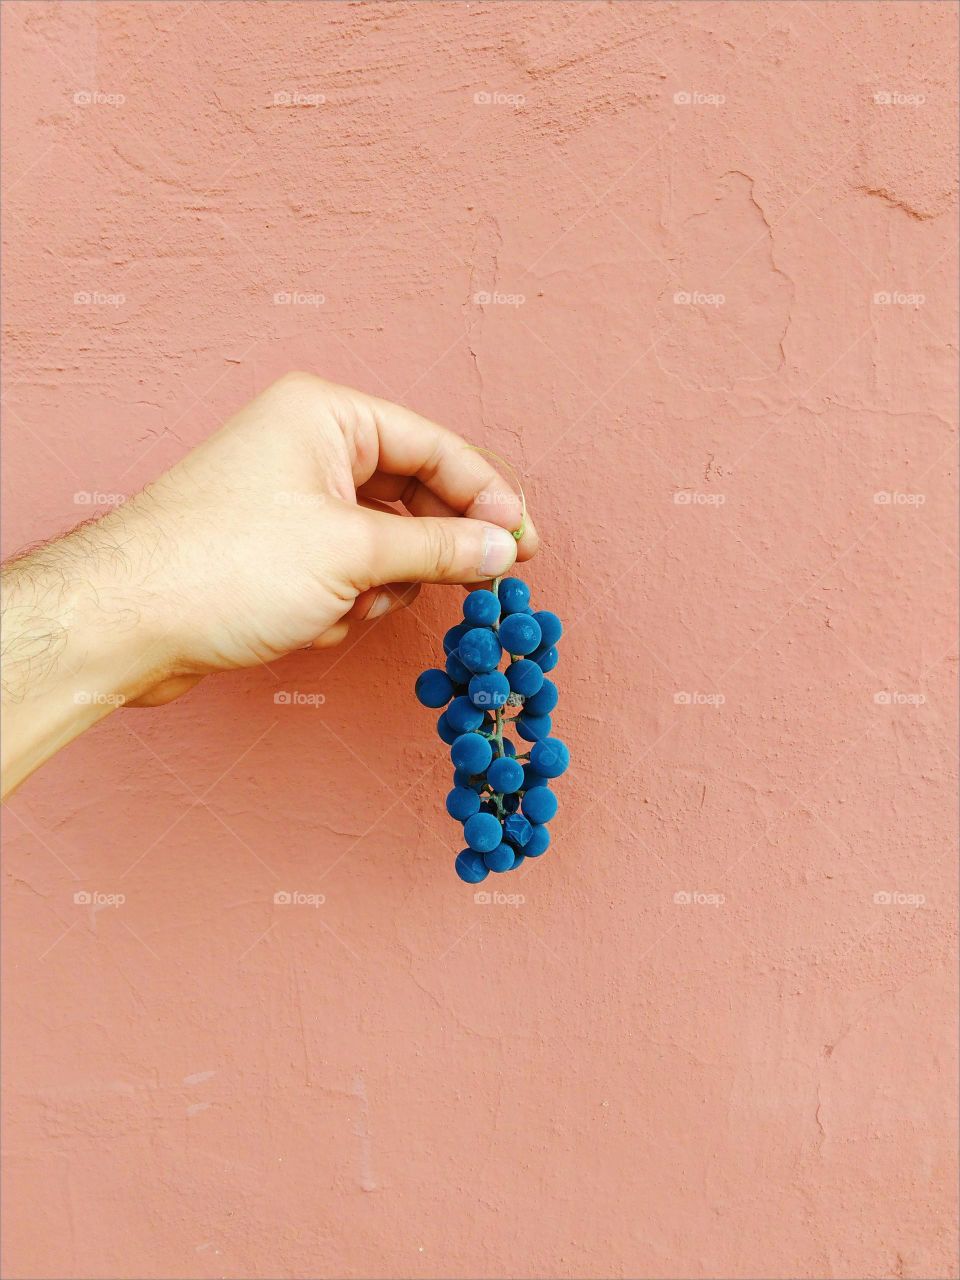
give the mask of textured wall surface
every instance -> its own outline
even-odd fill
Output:
[[[525,576],[566,621],[558,730],[575,751],[550,854],[497,886],[523,903],[479,905],[451,873],[457,833],[442,809],[446,754],[410,690],[459,606],[438,588],[349,647],[206,683],[169,709],[116,713],[17,793],[5,820],[6,1258],[9,1277],[938,1277],[955,1274],[953,677],[956,293],[955,4],[608,4],[4,4],[6,167],[6,548],[52,533],[144,483],[276,375],[299,366],[407,403],[509,457],[522,473],[547,546]],[[275,904],[278,890],[324,896],[322,906]],[[319,696],[282,706],[278,690]]]

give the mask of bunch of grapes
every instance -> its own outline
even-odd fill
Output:
[[[430,668],[416,679],[416,696],[423,706],[443,710],[436,728],[441,739],[449,745],[454,768],[454,786],[445,800],[449,816],[462,823],[466,846],[456,858],[456,872],[464,882],[479,883],[490,871],[504,872],[518,868],[527,857],[540,857],[551,843],[546,825],[557,812],[557,799],[548,782],[566,771],[570,756],[565,744],[553,736],[551,715],[558,702],[558,688],[546,675],[556,667],[562,626],[555,613],[531,610],[529,587],[516,577],[493,582],[494,589],[469,592],[463,604],[463,620],[444,636],[445,670]],[[529,748],[522,752],[504,733],[509,724]]]

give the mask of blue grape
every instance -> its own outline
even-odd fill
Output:
[[[471,628],[461,639],[457,652],[460,660],[469,670],[475,673],[491,672],[498,666],[502,652],[501,644],[495,632],[487,628]]]
[[[467,695],[458,695],[450,704],[446,711],[447,721],[450,726],[459,733],[467,733],[478,729],[483,723],[484,717],[482,711],[475,707]]]
[[[519,791],[523,782],[523,767],[519,762],[506,756],[504,756],[492,761],[487,770],[487,781],[495,792],[508,793]]]
[[[539,716],[529,715],[524,711],[518,718],[516,722],[516,730],[519,736],[528,742],[537,742],[549,737],[552,727],[551,717],[547,715]]]
[[[557,665],[559,658],[558,650],[553,646],[549,647],[539,647],[531,656],[532,660],[541,668],[542,672],[547,673],[553,670]]]
[[[501,843],[493,850],[486,852],[483,856],[485,865],[490,871],[502,873],[513,869],[515,858],[514,848],[505,843]]]
[[[463,787],[455,787],[448,794],[446,801],[446,809],[450,816],[459,821],[464,822],[478,812],[480,807],[480,798],[475,790]]]
[[[533,652],[541,646],[541,635],[539,625],[533,617],[525,614],[511,614],[501,622],[499,630],[500,643],[507,652],[513,655],[525,655]]]
[[[527,658],[521,658],[511,663],[507,669],[506,674],[511,690],[526,698],[536,694],[542,686],[544,678],[543,672],[537,663]]]
[[[455,769],[453,779],[455,787],[470,787],[478,792],[482,788],[483,782],[482,777],[476,780],[472,773],[468,771],[460,769]]]
[[[455,685],[467,685],[473,674],[469,671],[460,660],[455,651],[447,656],[445,666],[446,671]]]
[[[514,870],[518,869],[521,864],[525,861],[525,854],[518,851],[515,853],[514,858],[513,865],[511,869]]]
[[[456,858],[455,867],[456,872],[460,879],[468,883],[478,883],[485,879],[488,874],[488,870],[486,866],[482,855],[468,848],[460,852]]]
[[[555,709],[559,700],[559,692],[554,682],[548,679],[544,679],[544,683],[538,692],[525,700],[524,707],[524,714],[531,714],[537,716],[547,715]]]
[[[569,766],[569,750],[561,740],[554,738],[549,738],[536,742],[531,751],[530,762],[536,772],[546,778],[554,778],[563,774]]]
[[[505,675],[497,670],[472,676],[469,681],[468,691],[469,697],[474,706],[484,708],[500,708],[505,704],[511,691],[508,681]]]
[[[529,587],[521,580],[510,576],[501,580],[498,590],[499,602],[504,614],[513,614],[525,609],[529,605],[530,593]]]
[[[522,848],[527,844],[533,828],[530,822],[520,813],[515,813],[508,816],[503,823],[503,835],[517,847]]]
[[[558,803],[555,793],[550,790],[547,785],[524,793],[521,803],[521,808],[524,815],[533,823],[540,825],[547,823],[556,815]]]
[[[504,831],[497,817],[492,814],[484,812],[479,812],[468,818],[464,825],[464,837],[469,847],[481,853],[486,853],[496,848],[502,842]]]
[[[473,774],[484,773],[492,758],[492,749],[488,740],[477,733],[464,733],[456,739],[451,748],[451,759],[457,768],[466,770]]]
[[[438,719],[437,724],[437,732],[442,741],[448,745],[452,745],[460,731],[454,729],[449,723],[445,710]]]
[[[515,744],[509,739],[505,738],[502,740],[503,754],[512,757],[516,757],[517,751]]]
[[[541,825],[533,825],[530,836],[524,847],[524,854],[528,857],[537,857],[542,855],[550,845],[550,835],[548,829]]]
[[[456,651],[462,637],[470,629],[468,623],[462,622],[448,629],[443,638],[443,645],[444,653],[448,656]]]
[[[540,644],[544,647],[551,647],[556,645],[562,634],[562,625],[558,616],[553,612],[544,610],[535,612],[533,616],[540,626],[542,639]]]
[[[490,626],[496,623],[500,616],[500,603],[497,597],[492,591],[481,589],[469,593],[464,600],[463,609],[463,615],[466,622],[473,626]]]
[[[431,668],[423,672],[417,679],[415,687],[415,695],[420,703],[426,707],[437,709],[446,705],[454,694],[453,683],[446,672],[435,668]]]
[[[515,813],[520,807],[520,797],[517,792],[503,794],[502,799],[503,812],[507,814]]]

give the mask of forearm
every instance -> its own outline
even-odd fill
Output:
[[[109,559],[122,554],[97,525],[86,525],[60,539],[17,558],[3,569],[0,641],[2,648],[2,789],[5,796],[64,745],[138,693],[143,683],[144,641],[141,616],[134,600],[124,600],[114,585]]]

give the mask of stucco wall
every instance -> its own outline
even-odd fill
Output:
[[[6,813],[5,894],[7,1153],[5,1275],[20,1277],[930,1277],[954,1274],[953,817],[956,4],[44,4],[3,5],[6,163],[6,534],[8,551],[91,514],[82,496],[133,492],[279,373],[300,366],[407,403],[510,458],[523,474],[546,546],[527,574],[540,600],[566,618],[558,730],[575,751],[550,854],[495,887],[523,895],[522,905],[480,905],[453,876],[445,753],[410,689],[458,611],[455,593],[428,589],[414,613],[376,626],[356,645],[205,683],[178,705],[115,715],[23,787]],[[322,907],[275,905],[277,890],[324,895]],[[75,893],[124,894],[122,906],[78,906]],[[317,705],[275,703],[279,690],[315,694]]]

